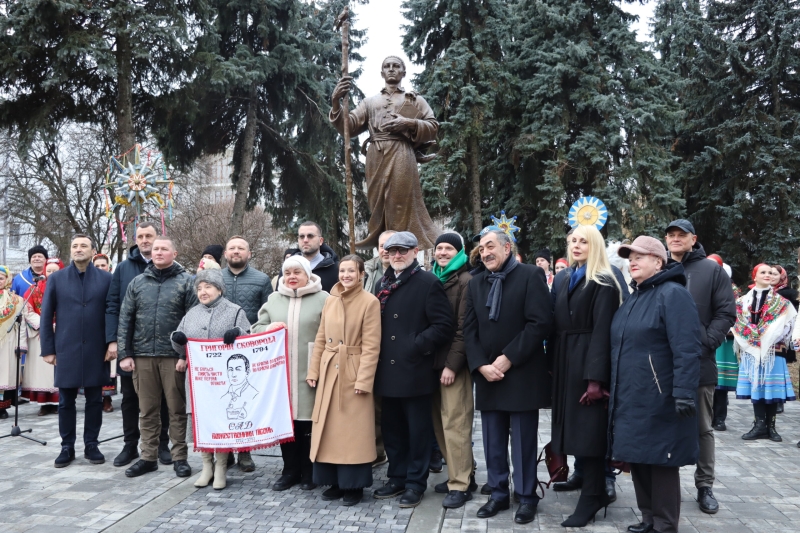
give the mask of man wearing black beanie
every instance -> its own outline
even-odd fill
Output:
[[[28,250],[28,256],[30,267],[21,272],[14,278],[11,288],[13,292],[22,297],[29,287],[34,284],[34,277],[44,275],[44,271],[46,262],[49,257],[47,249],[41,245],[36,245]]]
[[[546,248],[543,248],[534,253],[534,264],[544,270],[547,279],[548,287],[551,288],[553,283],[554,275],[551,270],[552,258],[550,250]]]

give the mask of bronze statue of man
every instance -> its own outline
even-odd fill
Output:
[[[423,201],[415,150],[435,140],[439,126],[430,107],[424,99],[414,92],[407,92],[400,84],[406,73],[405,63],[399,58],[390,56],[383,61],[381,75],[386,83],[380,94],[362,100],[349,115],[349,131],[353,137],[369,130],[366,166],[367,196],[371,214],[368,226],[369,235],[355,245],[363,250],[377,246],[379,235],[385,230],[410,231],[416,236],[422,249],[432,248],[439,232],[429,215]],[[346,97],[351,87],[352,77],[343,76],[332,93],[332,107],[329,118],[336,129],[342,134],[344,125],[340,102],[341,98]]]

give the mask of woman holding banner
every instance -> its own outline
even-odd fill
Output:
[[[376,297],[363,289],[364,262],[358,255],[348,255],[339,262],[339,282],[333,287],[330,298],[326,301],[307,377],[308,385],[318,388],[312,416],[313,424],[310,458],[313,462],[314,483],[331,486],[321,494],[323,500],[331,501],[343,498],[344,505],[354,505],[361,501],[364,487],[372,486],[372,462],[376,459],[373,384],[381,343],[381,315],[380,304]]]
[[[252,328],[253,333],[258,333],[279,327],[286,327],[286,340],[289,358],[289,370],[292,414],[294,418],[294,441],[280,444],[284,465],[282,476],[271,485],[274,491],[283,491],[299,483],[302,490],[313,490],[316,486],[312,479],[312,465],[309,456],[311,441],[311,415],[314,405],[315,391],[304,382],[325,302],[329,295],[323,290],[320,277],[312,273],[310,262],[301,255],[287,257],[282,267],[282,275],[277,285],[277,291],[272,293],[259,311],[258,321]]]
[[[242,308],[223,297],[225,286],[221,272],[218,268],[199,271],[195,279],[195,288],[200,303],[188,311],[171,337],[173,348],[182,358],[186,359],[186,345],[189,339],[211,339],[222,338],[225,344],[232,344],[238,336],[247,334],[250,329],[250,324]],[[197,487],[206,487],[213,479],[213,489],[220,490],[226,488],[226,478],[228,453],[216,452],[216,464],[214,450],[202,451],[203,470],[194,484]]]

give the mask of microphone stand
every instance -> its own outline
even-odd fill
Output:
[[[23,435],[23,433],[32,433],[32,429],[21,430],[18,424],[19,394],[20,392],[20,373],[22,352],[20,348],[21,344],[21,331],[25,326],[22,315],[23,311],[29,300],[38,289],[38,280],[34,279],[35,283],[34,288],[24,300],[6,333],[10,333],[14,326],[18,324],[17,341],[17,345],[15,353],[17,359],[16,370],[16,394],[14,423],[9,434],[0,436],[0,439],[8,437],[21,437],[38,443],[42,445],[46,445],[46,441],[39,440],[29,436]]]

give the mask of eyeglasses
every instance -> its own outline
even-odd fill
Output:
[[[303,234],[299,234],[298,237],[299,240],[310,240],[316,238],[314,237],[318,237],[314,234],[309,234],[305,235]]]
[[[391,256],[393,255],[397,255],[406,256],[409,251],[409,249],[403,248],[392,248],[385,251]]]

